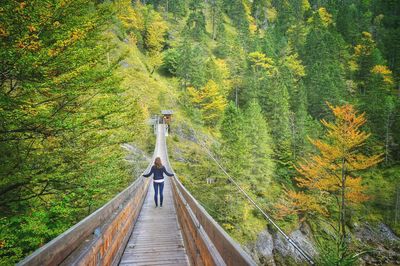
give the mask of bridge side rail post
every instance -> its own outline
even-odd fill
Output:
[[[183,196],[181,194],[177,189],[175,184],[175,179],[172,179],[172,187],[174,195],[174,203],[177,211],[179,223],[180,223],[183,235],[186,248],[192,265],[215,265],[222,266],[226,265],[224,261],[216,248],[198,221],[197,221],[196,217],[189,207]]]

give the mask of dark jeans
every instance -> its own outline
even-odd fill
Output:
[[[153,182],[154,192],[155,192],[154,197],[155,203],[157,207],[158,205],[158,190],[160,194],[160,206],[162,206],[163,202],[163,196],[164,182],[160,183]]]

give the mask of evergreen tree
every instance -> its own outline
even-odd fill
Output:
[[[302,23],[303,20],[306,13],[311,9],[310,4],[308,0],[301,0],[303,1],[293,0],[282,1],[276,0],[272,0],[272,4],[275,9],[277,24],[278,31],[283,35],[287,33],[289,29],[293,28]]]
[[[174,1],[169,1],[169,7],[168,11],[174,14],[175,20],[176,20],[185,16],[186,16],[187,12],[187,2],[184,0],[172,0]]]
[[[200,0],[193,0],[189,5],[190,14],[186,22],[186,30],[185,30],[188,35],[195,40],[199,41],[203,39],[206,33],[206,19],[203,11],[204,7],[204,2]]]
[[[227,13],[234,23],[234,24],[239,31],[242,36],[243,37],[247,37],[249,30],[249,23],[244,4],[242,0],[224,0],[224,4]]]
[[[289,96],[288,89],[282,74],[281,68],[277,62],[273,59],[260,52],[249,53],[250,65],[253,72],[253,83],[249,85],[253,88],[248,88],[251,97],[258,98],[261,106],[269,122],[271,129],[271,133],[275,141],[275,154],[278,161],[281,165],[287,164],[291,157],[291,148],[292,142],[290,128],[290,123],[289,119],[290,115]]]
[[[400,18],[399,14],[400,10],[400,6],[397,1],[382,1],[374,0],[371,1],[372,13],[374,14],[373,23],[374,21],[373,28],[375,31],[374,37],[376,38],[378,47],[381,51],[394,75],[396,83],[399,84],[400,68],[400,28],[399,26]]]
[[[257,186],[261,187],[269,184],[274,174],[275,168],[275,164],[273,160],[273,142],[268,124],[263,115],[260,105],[254,100],[252,100],[244,112],[246,136],[249,142],[249,150],[251,154],[251,181],[254,190],[257,190]]]
[[[207,81],[206,78],[206,71],[205,67],[206,63],[206,52],[204,48],[199,44],[196,43],[192,44],[188,38],[184,38],[184,39],[181,43],[177,49],[179,54],[177,65],[176,74],[181,80],[182,84],[185,88],[191,86],[198,88],[204,86]]]
[[[385,150],[385,161],[388,162],[391,148],[393,145],[391,127],[393,122],[395,105],[395,98],[393,94],[393,87],[394,81],[391,70],[387,67],[379,51],[376,46],[371,34],[367,32],[363,32],[361,42],[355,46],[354,51],[353,59],[350,63],[352,67],[354,75],[354,80],[357,86],[357,97],[359,101],[361,110],[366,112],[369,121],[367,123],[370,129],[374,134],[374,138],[384,144]],[[378,102],[376,99],[380,99]]]
[[[360,38],[361,33],[370,30],[370,22],[372,18],[371,16],[372,14],[370,10],[370,2],[364,1],[354,0],[349,1],[344,1],[339,5],[337,6],[337,10],[335,18],[337,31],[341,33],[345,41],[355,46],[355,42]]]
[[[222,141],[220,151],[221,156],[223,159],[224,165],[232,175],[240,179],[248,178],[250,162],[249,142],[246,136],[244,125],[244,118],[240,109],[236,107],[232,101],[228,105],[224,113],[220,128]]]
[[[330,101],[333,105],[338,103],[347,96],[346,91],[345,76],[343,60],[346,55],[343,39],[335,31],[332,24],[333,22],[332,17],[324,8],[320,8],[315,12],[310,21],[310,31],[307,36],[305,46],[302,54],[302,58],[307,71],[304,81],[305,86],[307,89],[307,94],[310,114],[316,118],[321,118],[329,115],[329,111],[325,105],[325,101]]]
[[[218,35],[224,30],[223,19],[223,0],[211,0],[210,3],[211,13],[212,33],[212,39],[216,40]]]

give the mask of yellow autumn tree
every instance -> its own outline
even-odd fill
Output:
[[[265,70],[269,71],[269,70],[273,69],[274,65],[274,61],[272,58],[268,57],[264,54],[260,52],[251,52],[253,53],[249,53],[249,60],[255,72],[259,72],[261,70]]]
[[[190,87],[188,88],[188,92],[191,97],[191,100],[193,104],[200,109],[203,119],[206,125],[210,126],[214,126],[219,120],[227,104],[226,100],[221,93],[217,83],[216,84],[213,80],[209,80],[205,86],[199,90],[194,89],[196,88]]]
[[[317,152],[309,155],[302,159],[296,168],[299,174],[295,179],[301,191],[287,191],[286,195],[290,203],[289,205],[280,204],[281,213],[305,213],[310,212],[326,216],[337,217],[338,231],[342,240],[346,237],[346,231],[345,227],[346,217],[346,211],[350,206],[358,204],[368,199],[368,195],[364,194],[365,189],[359,171],[374,166],[382,160],[382,154],[368,156],[363,154],[360,149],[371,135],[361,130],[361,127],[366,121],[364,113],[358,114],[352,105],[348,104],[341,106],[328,105],[336,119],[332,122],[321,120],[327,131],[324,139],[310,139]]]
[[[144,30],[145,25],[144,24],[144,19],[138,10],[135,9],[130,0],[119,0],[114,2],[115,10],[116,8],[117,15],[123,27],[127,32],[134,43],[138,42],[137,41],[137,36],[134,34]],[[135,5],[138,5],[140,10],[140,1]]]

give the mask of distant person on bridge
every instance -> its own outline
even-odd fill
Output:
[[[158,207],[158,190],[160,194],[160,207],[162,207],[163,201],[164,178],[163,173],[164,173],[169,176],[174,176],[174,174],[168,173],[166,169],[162,164],[160,157],[156,157],[154,164],[151,169],[149,173],[142,176],[147,177],[148,177],[153,174],[154,174],[153,179],[153,185],[155,194],[154,197],[156,207]]]

